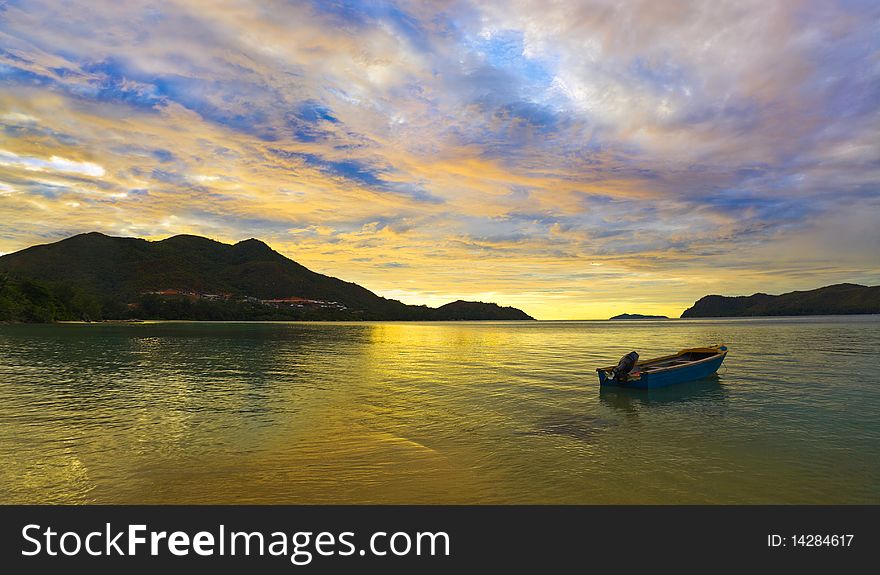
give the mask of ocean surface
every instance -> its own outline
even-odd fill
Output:
[[[645,321],[413,323],[192,323],[0,325],[0,503],[875,503],[880,503],[880,316]],[[683,348],[724,342],[731,350],[717,376],[659,391],[600,391],[595,371],[634,349],[647,359]]]

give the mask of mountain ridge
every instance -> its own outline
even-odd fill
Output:
[[[90,317],[96,314],[102,318],[122,319],[140,316],[145,319],[369,319],[373,320],[534,319],[518,309],[479,302],[467,302],[467,306],[448,304],[439,308],[409,305],[382,297],[357,284],[315,272],[276,251],[259,239],[250,238],[230,245],[197,235],[181,234],[154,241],[138,238],[109,236],[98,232],[88,232],[50,243],[32,246],[0,257],[0,273],[17,282],[29,282],[23,289],[33,291],[32,282],[42,283],[48,292],[37,298],[53,300],[52,291],[60,285],[77,293],[80,298],[93,300]]]
[[[732,296],[708,295],[701,298],[682,313],[681,318],[716,317],[738,317],[771,316],[876,314],[880,312],[880,286],[867,286],[850,283],[840,283],[809,290],[792,291],[778,295],[771,295],[761,292],[746,296]]]

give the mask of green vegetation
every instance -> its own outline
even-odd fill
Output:
[[[356,284],[316,273],[274,251],[262,242],[252,239],[229,245],[198,236],[181,235],[155,242],[134,238],[109,237],[98,232],[74,236],[51,244],[35,246],[0,257],[0,270],[13,284],[0,310],[0,321],[53,321],[71,319],[304,320],[370,320],[533,319],[518,309],[476,302],[455,302],[439,308],[409,305],[381,297]],[[302,298],[309,301],[299,305],[295,302],[266,303],[285,298]]]
[[[705,296],[681,314],[683,318],[710,317],[779,316],[855,314],[880,314],[880,285],[871,287],[854,284],[837,284],[807,291],[796,291],[776,296],[760,293],[749,296],[728,297],[716,295]]]
[[[0,322],[47,322],[71,320],[92,321],[102,319],[102,309],[97,299],[68,284],[48,284],[28,279],[14,280],[9,278],[8,274],[0,272]]]

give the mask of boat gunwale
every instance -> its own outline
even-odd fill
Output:
[[[692,348],[681,350],[674,354],[646,360],[643,362],[637,361],[634,367],[644,366],[661,361],[675,358],[691,352],[713,352],[711,355],[705,358],[688,362],[684,364],[658,368],[658,369],[647,371],[637,371],[638,375],[633,379],[639,379],[644,375],[661,373],[703,363],[717,358],[726,356],[728,350],[722,350],[718,347]],[[604,368],[597,368],[597,372],[611,372],[615,366]]]

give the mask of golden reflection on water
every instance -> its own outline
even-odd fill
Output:
[[[129,325],[0,326],[0,498],[1,502],[134,503],[785,503],[880,502],[880,430],[873,414],[880,405],[877,378],[865,360],[880,342],[880,320],[814,319],[808,320],[637,322],[207,324],[176,322]],[[717,376],[671,389],[644,392],[598,389],[594,369],[635,348],[648,357],[680,348],[725,340],[733,351]],[[841,379],[835,365],[846,361],[852,377]]]

